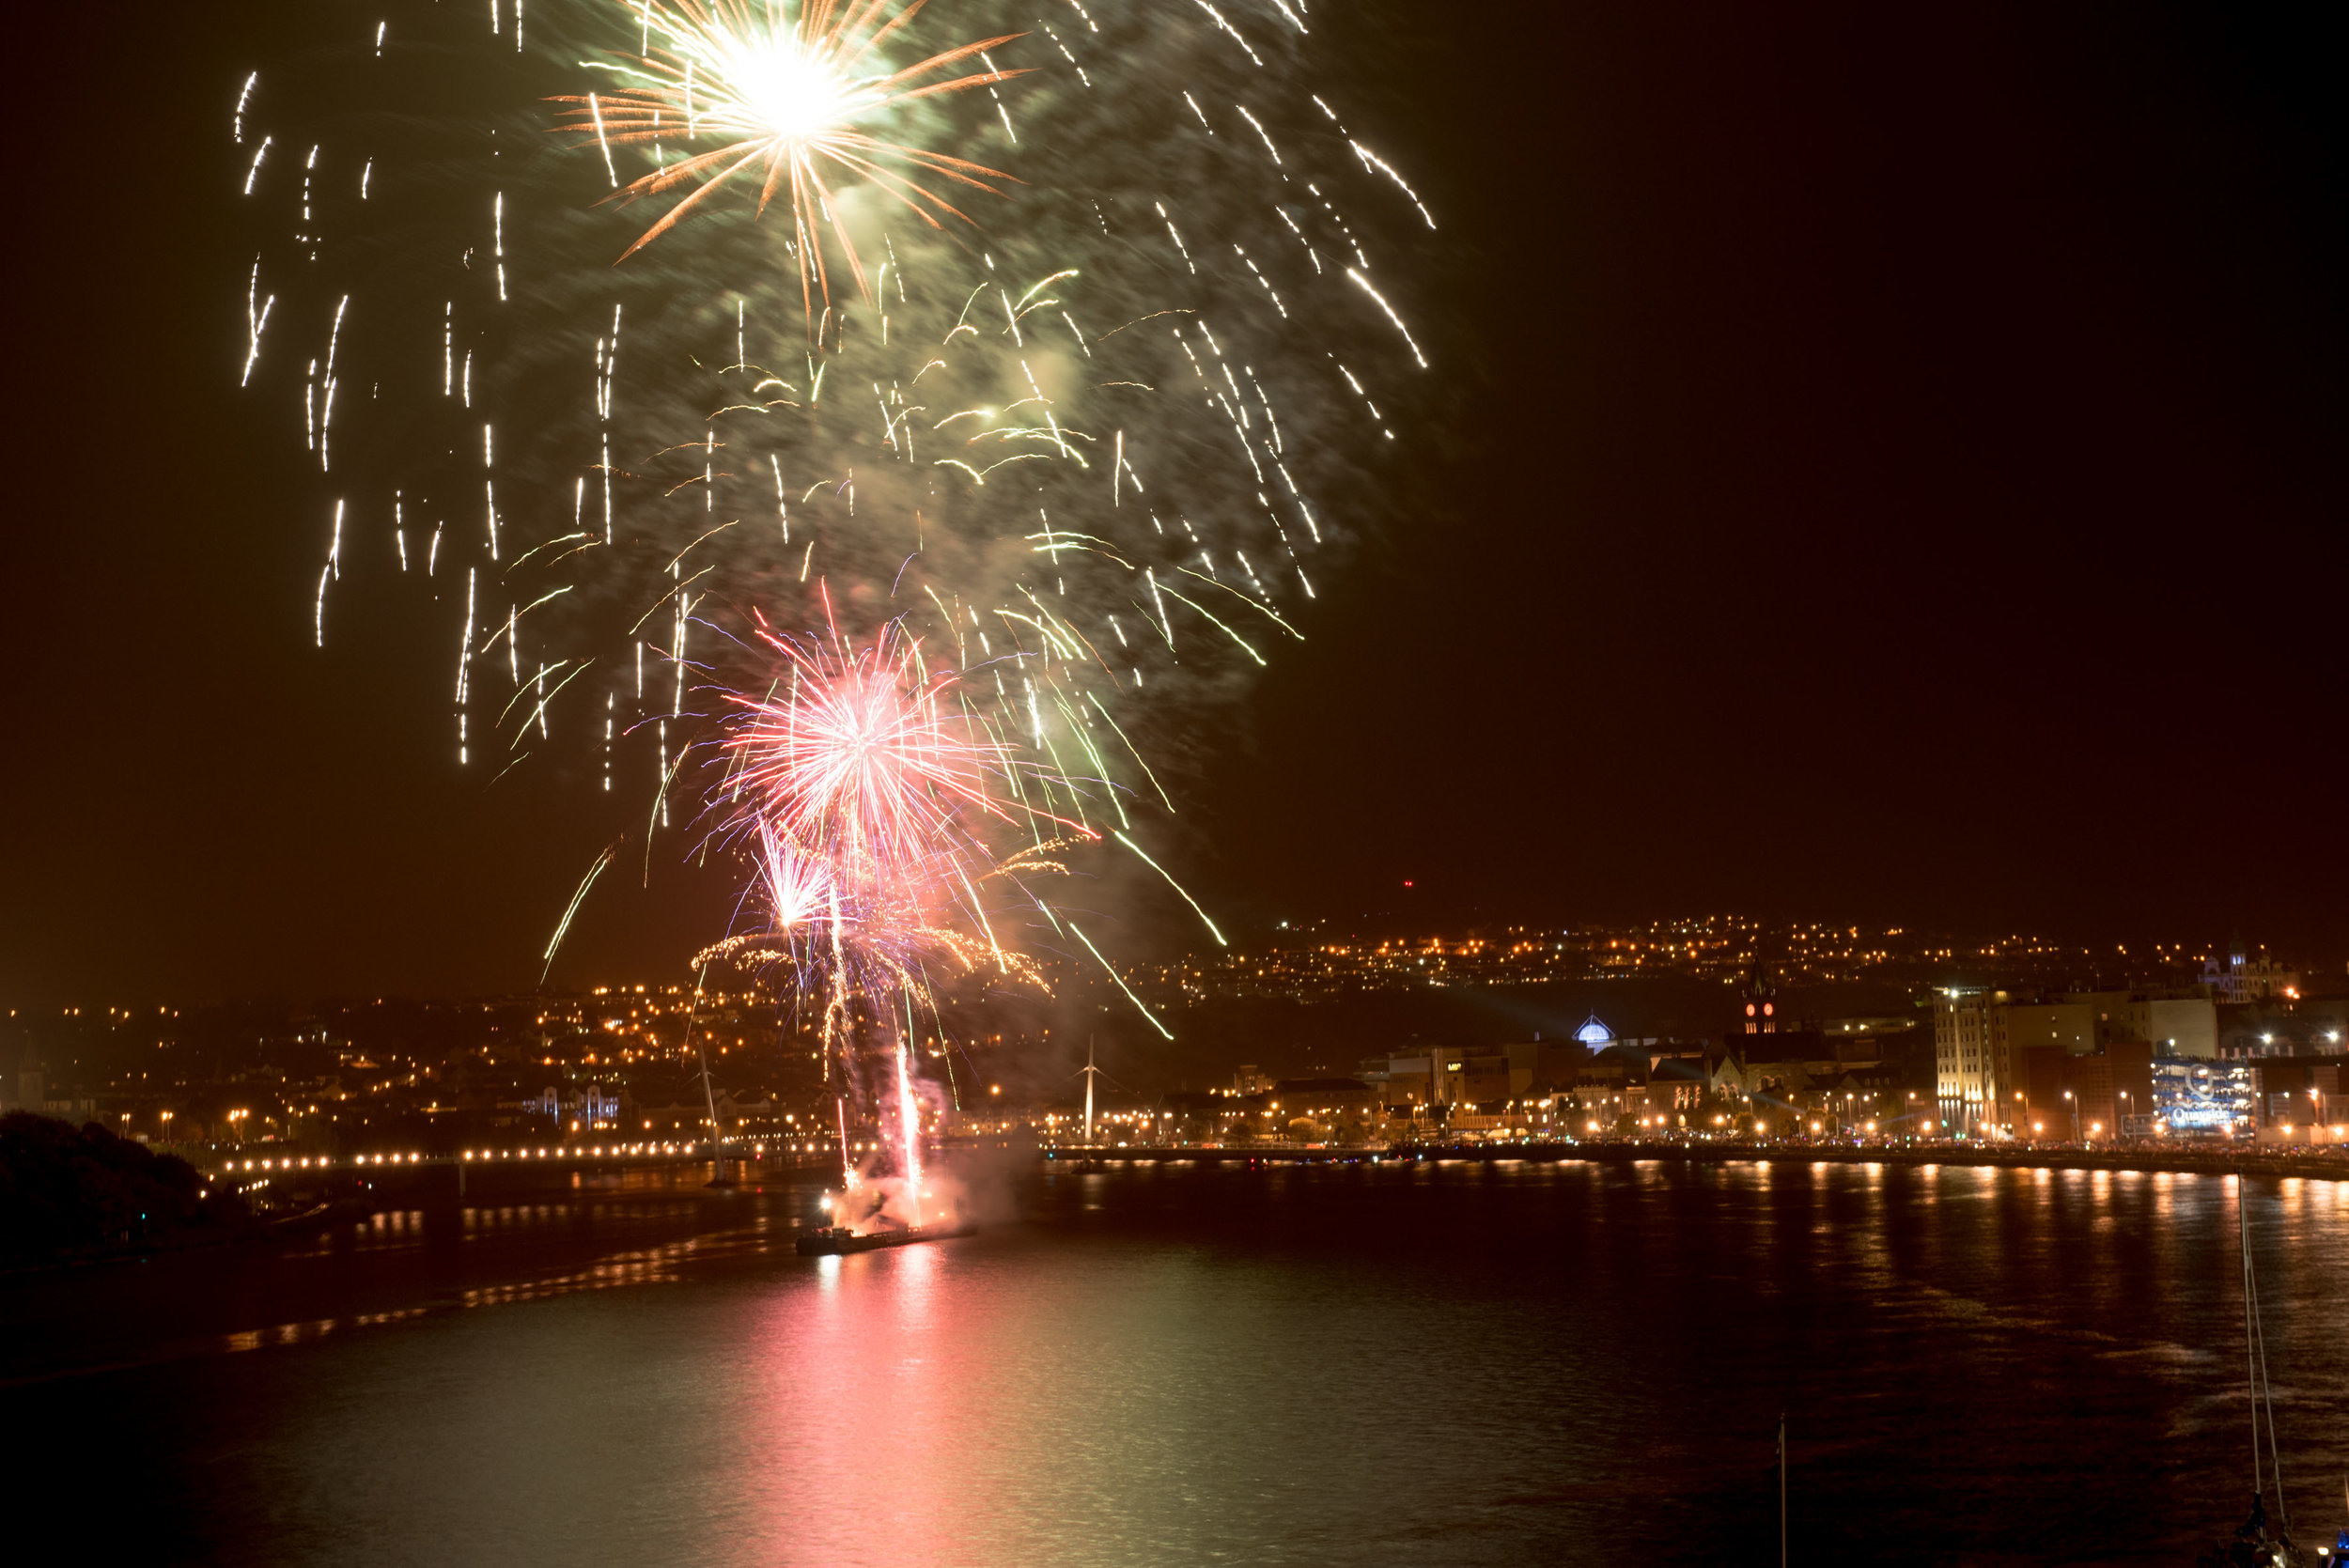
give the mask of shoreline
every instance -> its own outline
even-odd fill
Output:
[[[2250,1176],[2349,1181],[2349,1158],[2300,1153],[2253,1153],[2128,1147],[2109,1150],[1972,1147],[1943,1145],[1882,1147],[1737,1142],[1610,1141],[1503,1144],[1283,1147],[1046,1146],[1038,1151],[1045,1160],[1089,1163],[1332,1164],[1449,1161],[1550,1163],[1575,1161],[1621,1164],[1668,1160],[1688,1163],[1766,1163],[1983,1167]]]

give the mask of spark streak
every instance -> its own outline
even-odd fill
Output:
[[[1350,267],[1346,274],[1377,304],[1402,335],[1415,360],[1422,368],[1426,368],[1428,364],[1400,316],[1363,274]]]
[[[439,164],[412,162],[366,208],[340,173],[371,128],[256,123],[271,101],[247,78],[233,118],[250,211],[292,232],[262,246],[249,275],[241,383],[269,388],[265,327],[330,325],[319,360],[285,363],[282,387],[339,496],[314,610],[314,642],[340,571],[340,528],[387,495],[394,551],[358,551],[352,567],[408,569],[411,509],[427,569],[401,591],[438,601],[443,545],[466,576],[453,698],[460,766],[478,710],[511,758],[595,746],[601,789],[630,788],[649,859],[677,805],[696,858],[742,867],[740,910],[707,958],[771,978],[813,1031],[846,1145],[852,1102],[874,1156],[850,1190],[900,1223],[941,1219],[947,1200],[926,1188],[924,1054],[980,990],[1111,982],[1162,1036],[1174,1031],[1071,913],[1053,878],[1097,869],[1111,836],[1176,892],[1219,944],[1226,939],[1145,819],[1177,805],[1150,752],[1262,663],[1360,516],[1378,504],[1347,450],[1411,418],[1392,365],[1430,361],[1373,276],[1385,230],[1350,225],[1340,206],[1362,198],[1405,229],[1394,189],[1434,221],[1399,175],[1304,89],[1305,8],[1212,0],[1128,10],[1107,34],[1080,0],[1022,11],[1007,0],[965,0],[958,32],[921,0],[581,0],[588,61],[520,60],[524,6],[478,0],[467,44],[529,93],[550,67],[570,70],[556,116],[572,173],[496,131]],[[300,193],[257,185],[274,129],[313,151]],[[586,869],[542,954],[542,979],[616,855],[616,842]],[[436,324],[412,276],[375,277],[414,254],[451,277]],[[417,224],[420,244],[346,243],[346,221]],[[647,303],[630,335],[630,396],[616,396],[622,295]],[[604,241],[578,208],[600,198],[637,221]],[[778,221],[764,241],[743,230],[772,204]],[[1310,100],[1336,132],[1287,117]],[[440,397],[428,388],[431,337],[443,350]],[[1401,336],[1368,326],[1359,288]],[[392,73],[353,64],[362,95]]]
[[[592,864],[576,890],[543,953],[541,986],[551,971],[552,964],[567,934],[598,877],[615,860],[618,845],[616,841],[602,851]]]

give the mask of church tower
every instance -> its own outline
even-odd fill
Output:
[[[1748,970],[1739,987],[1743,1012],[1742,1030],[1746,1034],[1779,1032],[1779,1021],[1775,1007],[1776,986],[1758,958]]]

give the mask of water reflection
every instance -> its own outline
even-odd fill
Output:
[[[1645,1162],[1636,1167],[1429,1165],[1266,1173],[1210,1167],[1038,1174],[1016,1194],[1025,1219],[954,1244],[807,1261],[788,1245],[814,1190],[552,1195],[409,1210],[286,1256],[264,1278],[187,1258],[112,1287],[164,1290],[135,1312],[83,1281],[60,1281],[47,1321],[87,1318],[82,1366],[118,1359],[134,1327],[223,1318],[175,1363],[13,1389],[11,1416],[61,1454],[99,1451],[99,1424],[131,1409],[144,1425],[103,1483],[148,1499],[121,1544],[163,1560],[752,1564],[1618,1561],[1605,1543],[1635,1542],[1658,1560],[1708,1560],[1773,1510],[1771,1446],[1781,1407],[1796,1428],[1797,1552],[1812,1560],[1954,1561],[2188,1555],[2236,1500],[2241,1395],[2232,1184],[2198,1176],[2084,1177],[2041,1171]],[[2329,1416],[2349,1376],[2335,1300],[2349,1280],[2338,1183],[2248,1188],[2291,1476],[2337,1474],[2349,1452]],[[92,1508],[90,1467],[43,1452],[22,1480],[60,1509]]]

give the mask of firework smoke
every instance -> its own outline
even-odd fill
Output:
[[[911,1049],[948,980],[977,970],[1033,981],[1037,952],[1103,964],[1096,936],[1050,892],[1067,856],[1125,857],[1176,883],[1142,844],[1177,801],[1150,739],[1269,659],[1364,501],[1361,454],[1386,442],[1422,358],[1406,280],[1372,253],[1392,217],[1433,223],[1393,163],[1355,138],[1314,81],[1306,11],[1291,4],[881,3],[596,0],[531,8],[495,0],[483,17],[413,4],[298,72],[264,69],[234,105],[257,239],[238,366],[256,396],[298,409],[319,469],[319,638],[333,634],[335,593],[363,564],[404,574],[457,626],[452,740],[461,762],[531,754],[611,790],[643,838],[734,854],[745,869],[744,926],[707,955],[772,970],[822,1030],[840,1093],[892,1120],[910,1206],[919,1202],[921,1081]],[[425,113],[454,62],[478,116]],[[646,230],[635,205],[667,202]]]

